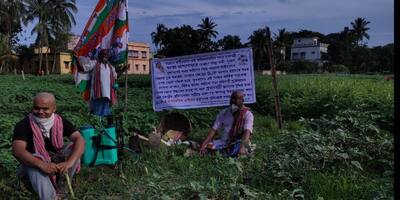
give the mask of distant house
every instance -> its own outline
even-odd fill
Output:
[[[51,49],[46,47],[42,47],[42,69],[45,73],[46,69],[45,57],[47,52],[49,70],[51,73],[54,64],[54,69],[53,73],[58,74],[66,74],[71,72],[72,54],[73,49],[76,45],[79,40],[79,36],[72,36],[68,42],[66,51],[57,52],[55,58]],[[150,57],[151,59],[150,47],[148,43],[132,42],[128,42],[128,74],[150,74]],[[24,71],[27,73],[39,73],[38,71],[40,60],[39,54],[40,50],[39,48],[34,48],[34,56],[30,63],[24,63]]]
[[[50,73],[57,74],[66,74],[71,73],[72,55],[73,48],[74,48],[79,40],[79,36],[74,35],[70,37],[65,50],[58,52],[54,55],[54,52],[49,47],[43,46],[41,51],[42,53],[42,68],[43,72],[39,72],[40,56],[40,48],[34,48],[34,54],[32,60],[28,63],[24,63],[24,71],[27,73],[35,73],[33,74],[41,73],[45,73],[46,69],[46,62],[45,58],[47,53],[48,63],[48,69]]]
[[[24,70],[24,72],[37,74],[38,73],[45,73],[46,69],[46,55],[47,53],[48,65],[48,69],[49,71],[54,73],[55,74],[67,74],[71,72],[71,65],[72,59],[71,54],[69,51],[65,51],[57,52],[54,57],[54,54],[49,47],[42,47],[42,68],[43,72],[39,72],[40,58],[40,48],[35,48],[33,57],[30,61],[29,63],[25,63],[23,66]]]
[[[128,74],[150,74],[150,57],[151,59],[150,47],[148,43],[136,42],[128,42]],[[73,49],[76,45],[79,40],[79,36],[72,36],[69,43],[68,44],[68,49],[72,51]]]
[[[322,63],[322,53],[327,53],[327,50],[328,44],[322,43],[319,42],[317,37],[312,37],[310,38],[294,38],[293,44],[291,48],[291,60],[301,60],[299,59],[307,60],[315,62]]]
[[[149,44],[148,43],[134,42],[129,42],[128,45],[128,74],[150,74],[150,60],[151,56]]]

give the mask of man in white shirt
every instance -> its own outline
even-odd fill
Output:
[[[245,155],[249,153],[250,137],[253,131],[253,123],[254,117],[250,110],[244,104],[244,93],[241,91],[234,91],[231,96],[230,102],[230,106],[220,111],[211,129],[209,130],[208,135],[201,145],[200,149],[200,153],[203,154],[210,150],[221,150],[227,155],[232,156],[241,155]],[[223,133],[220,139],[213,140],[214,136],[220,128],[223,128]]]
[[[79,57],[78,60],[79,63],[83,69],[83,71],[89,73],[88,75],[91,81],[90,82],[90,112],[96,115],[101,116],[107,116],[111,115],[111,106],[116,103],[116,99],[115,82],[117,78],[117,74],[114,67],[108,62],[109,56],[108,50],[104,49],[99,52],[98,60],[91,60],[87,57]]]

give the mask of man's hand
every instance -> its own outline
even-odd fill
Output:
[[[74,163],[69,161],[65,161],[65,162],[58,163],[57,166],[56,166],[60,173],[63,174],[67,172],[68,172],[68,170],[72,167]]]
[[[201,155],[204,155],[206,152],[207,143],[206,145],[202,145],[199,151]]]
[[[243,134],[242,139],[241,137],[242,141],[242,142],[239,152],[240,155],[246,155],[250,152],[248,152],[248,148],[250,143],[250,137],[251,133],[250,130],[248,130],[246,129]]]
[[[26,150],[27,142],[23,140],[14,140],[12,144],[13,153],[14,155],[17,159],[19,161],[24,165],[37,168],[47,174],[53,174],[58,172],[58,169],[55,163],[48,163],[43,161],[39,158],[38,157],[34,157],[31,153]]]
[[[242,144],[239,151],[239,155],[247,155],[248,153],[247,148],[243,145]]]
[[[48,174],[54,174],[58,172],[59,171],[56,164],[55,163],[51,163],[41,162],[43,163],[39,164],[39,169],[45,173]]]
[[[206,138],[201,145],[200,149],[199,151],[201,155],[204,155],[206,152],[206,147],[207,149],[208,144],[212,139],[215,135],[216,134],[216,130],[215,130],[211,128],[208,133],[208,134]]]

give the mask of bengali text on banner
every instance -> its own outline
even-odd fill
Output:
[[[154,59],[151,61],[152,73],[152,87],[153,109],[159,111],[166,109],[182,109],[199,108],[221,106],[229,105],[229,101],[232,91],[237,90],[242,90],[245,94],[245,104],[256,103],[256,100],[252,52],[251,48],[239,49],[199,54],[161,59]]]

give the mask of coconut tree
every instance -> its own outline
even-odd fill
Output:
[[[21,30],[21,20],[24,16],[24,6],[20,0],[16,0],[12,1],[0,1],[0,33],[1,41],[3,45],[3,51],[0,55],[5,55],[1,57],[7,60],[0,60],[3,66],[0,68],[0,72],[2,69],[2,67],[10,64],[10,59],[6,59],[6,58],[10,58],[14,56],[11,49],[13,49],[17,41],[17,35]]]
[[[29,72],[31,68],[31,61],[34,57],[34,53],[33,48],[29,48],[28,46],[24,45],[20,45],[16,50],[17,53],[19,57],[18,63],[20,67],[22,74],[24,67],[23,66],[27,65],[26,68]]]
[[[157,24],[156,31],[151,33],[151,35],[153,43],[161,49],[165,44],[166,35],[168,30],[168,28],[163,24]]]
[[[76,1],[74,0],[54,0],[49,2],[52,9],[52,16],[51,21],[54,28],[55,29],[64,29],[68,30],[71,29],[72,25],[75,25],[76,23],[74,16],[74,13],[77,13],[78,10],[76,6]]]
[[[198,25],[199,29],[197,30],[196,31],[199,36],[200,53],[201,52],[206,52],[213,51],[217,50],[217,44],[211,40],[214,38],[218,35],[218,32],[214,30],[217,25],[217,24],[214,23],[211,18],[207,17],[203,19],[202,18],[202,23]]]
[[[21,1],[19,0],[15,0],[13,1],[0,1],[0,33],[4,34],[7,36],[9,47],[11,47],[16,34],[17,33],[21,30],[21,20],[24,16],[24,7]]]
[[[263,66],[267,65],[267,45],[269,44],[267,34],[267,30],[264,28],[260,28],[262,29],[255,30],[249,38],[249,43],[251,46],[253,50],[254,58],[255,65],[257,70],[261,70]]]
[[[232,36],[233,35],[228,35],[226,36],[225,36],[217,42],[220,50],[226,50],[240,48],[244,47],[244,46],[241,42],[240,37],[236,35]]]
[[[39,60],[39,72],[43,71],[42,70],[42,58],[43,54],[42,50],[43,46],[48,46],[48,41],[50,26],[49,20],[52,12],[51,1],[45,0],[24,0],[24,4],[26,9],[26,17],[24,20],[25,25],[32,22],[34,23],[34,27],[31,32],[32,36],[35,32],[38,35],[36,40],[39,48],[40,59]],[[47,70],[48,72],[48,66],[46,66]]]
[[[285,28],[281,29],[278,29],[278,34],[275,34],[274,32],[274,45],[275,49],[279,50],[278,55],[279,55],[279,59],[278,60],[282,62],[285,60],[286,50],[289,46],[290,48],[291,39],[289,34],[286,30]]]
[[[357,41],[358,46],[361,42],[362,42],[364,38],[369,39],[370,37],[368,33],[367,32],[370,28],[367,27],[368,23],[369,24],[371,23],[364,18],[358,17],[360,18],[356,18],[352,23],[351,21],[352,28],[351,32],[354,36]]]
[[[52,16],[54,16],[50,18],[50,26],[52,34],[54,37],[50,42],[53,54],[53,59],[52,74],[55,69],[55,63],[56,55],[59,50],[65,49],[68,41],[71,34],[69,32],[72,26],[76,24],[75,20],[74,15],[78,10],[75,4],[75,0],[54,0],[51,2],[52,12]]]
[[[201,29],[199,29],[203,36],[204,37],[209,39],[214,38],[218,35],[218,32],[214,30],[217,25],[217,24],[214,23],[211,18],[208,17],[201,19],[202,23],[197,26]]]

